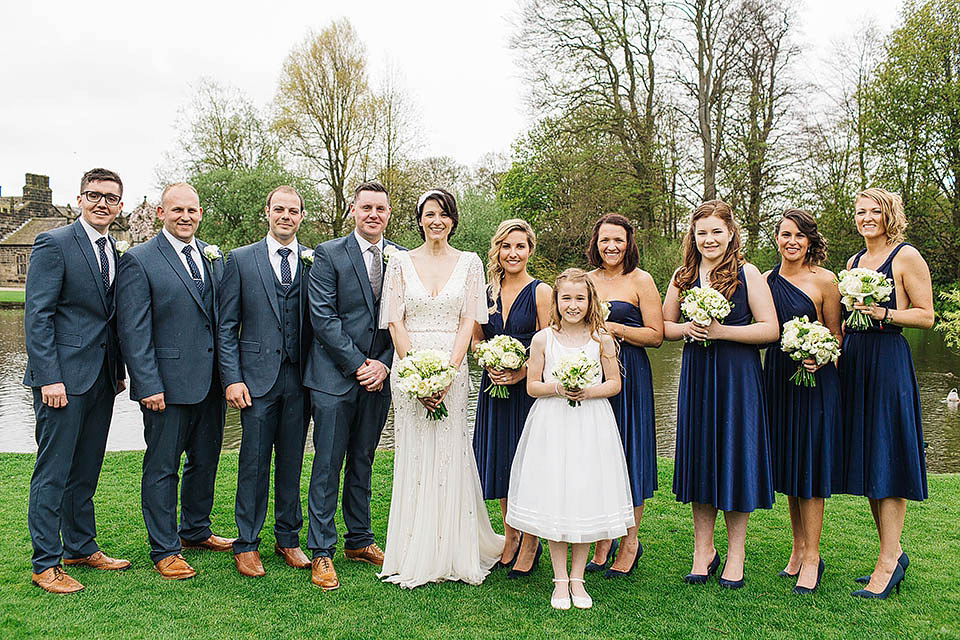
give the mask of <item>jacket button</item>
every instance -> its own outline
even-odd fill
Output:
[[[213,349],[212,348],[208,348],[208,353],[211,352],[213,352]]]
[[[105,348],[105,343],[100,343],[100,347],[102,348]]]
[[[205,329],[209,330],[210,329],[210,325],[208,323],[206,326],[205,324]]]
[[[372,328],[368,328],[368,332],[372,332],[371,333],[375,330]]]
[[[281,352],[278,348],[276,351],[276,354],[280,354]]]

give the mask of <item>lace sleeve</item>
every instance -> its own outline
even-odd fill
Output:
[[[463,304],[460,315],[474,320],[480,324],[488,323],[488,306],[487,289],[481,259],[474,253],[470,253],[467,259],[467,270],[464,286],[465,290]]]
[[[404,258],[397,252],[392,257],[387,264],[381,296],[379,329],[387,329],[390,322],[399,323],[404,320],[405,312],[404,292],[405,288],[400,261]]]

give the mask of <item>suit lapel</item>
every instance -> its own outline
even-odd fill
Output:
[[[215,260],[208,260],[204,254],[204,250],[209,244],[197,239],[196,241],[200,254],[200,265],[205,271],[206,277],[205,286],[210,286],[212,302],[213,318],[210,317],[204,304],[200,306],[209,319],[215,324],[217,323],[218,311],[218,287],[219,281],[222,275],[222,266],[223,258],[222,256]]]
[[[298,259],[300,262],[299,271],[301,279],[300,283],[299,308],[300,318],[303,319],[308,302],[308,293],[310,268],[305,261],[301,260],[299,256],[305,250],[310,249],[300,244],[298,250]],[[301,336],[303,332],[303,323],[301,320]]]
[[[374,298],[367,271],[357,240],[352,233],[346,239],[346,251],[352,262],[358,278],[364,298],[371,314],[375,314]]]
[[[75,238],[78,243],[80,251],[84,256],[89,267],[98,291],[105,311],[109,312],[109,306],[106,299],[106,292],[103,284],[102,275],[97,257],[94,252],[86,232],[78,219],[74,224],[74,228]]]
[[[174,272],[205,315],[208,315],[193,279],[188,275],[184,266],[174,248],[162,233],[156,236],[159,250],[161,254],[166,260]]]
[[[272,267],[269,261],[268,250],[266,238],[256,244],[254,248],[254,254],[257,267],[267,300],[268,300],[278,322],[280,322],[280,314],[277,297],[276,286],[274,283],[275,277]]]

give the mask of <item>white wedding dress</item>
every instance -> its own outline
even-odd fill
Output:
[[[383,567],[379,577],[409,589],[430,582],[457,580],[480,585],[502,553],[503,537],[493,531],[483,498],[467,422],[468,370],[465,359],[444,400],[449,416],[438,421],[429,420],[422,403],[399,392],[393,392],[395,436],[394,477]],[[488,319],[482,262],[475,253],[462,252],[448,281],[435,297],[424,288],[407,252],[397,252],[388,262],[382,294],[380,327],[386,328],[389,322],[403,322],[409,335],[412,350],[429,348],[451,353],[461,316],[483,323]],[[396,390],[396,365],[391,371],[391,383]]]

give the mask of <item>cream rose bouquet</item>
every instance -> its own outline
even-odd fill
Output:
[[[583,351],[579,351],[559,358],[552,369],[551,374],[563,388],[570,390],[579,390],[583,389],[593,382],[601,373],[600,363],[587,357]],[[581,402],[568,399],[568,404],[572,407],[578,406]]]
[[[475,350],[478,363],[482,366],[500,370],[508,370],[515,371],[520,369],[527,360],[526,350],[522,343],[509,335],[501,334],[478,344]],[[489,393],[491,397],[504,399],[510,397],[508,386],[492,383],[485,391]]]
[[[731,311],[733,306],[725,297],[716,290],[708,286],[690,288],[684,293],[681,302],[681,312],[690,321],[702,327],[708,326],[715,319],[720,322],[727,317]],[[702,343],[704,347],[709,346],[711,341],[707,340]]]
[[[862,330],[869,329],[873,324],[872,319],[866,314],[853,308],[855,303],[870,305],[888,301],[893,291],[893,282],[888,278],[875,270],[863,268],[854,268],[849,270],[844,270],[839,273],[837,279],[838,288],[842,296],[842,303],[850,313],[846,321],[847,327],[854,330]]]
[[[794,361],[801,361],[812,357],[818,366],[825,364],[838,358],[840,354],[840,346],[838,338],[830,332],[828,328],[818,321],[811,321],[805,316],[794,318],[784,324],[781,340],[781,350],[789,355]],[[794,384],[809,387],[816,387],[816,381],[813,373],[807,371],[802,363],[790,379]]]
[[[431,397],[447,388],[454,379],[457,371],[449,362],[449,354],[434,349],[425,349],[408,352],[407,356],[401,359],[397,365],[398,385],[399,390],[412,398],[418,399]],[[448,411],[442,401],[435,411],[428,410],[427,417],[432,420],[437,420],[448,416]]]

